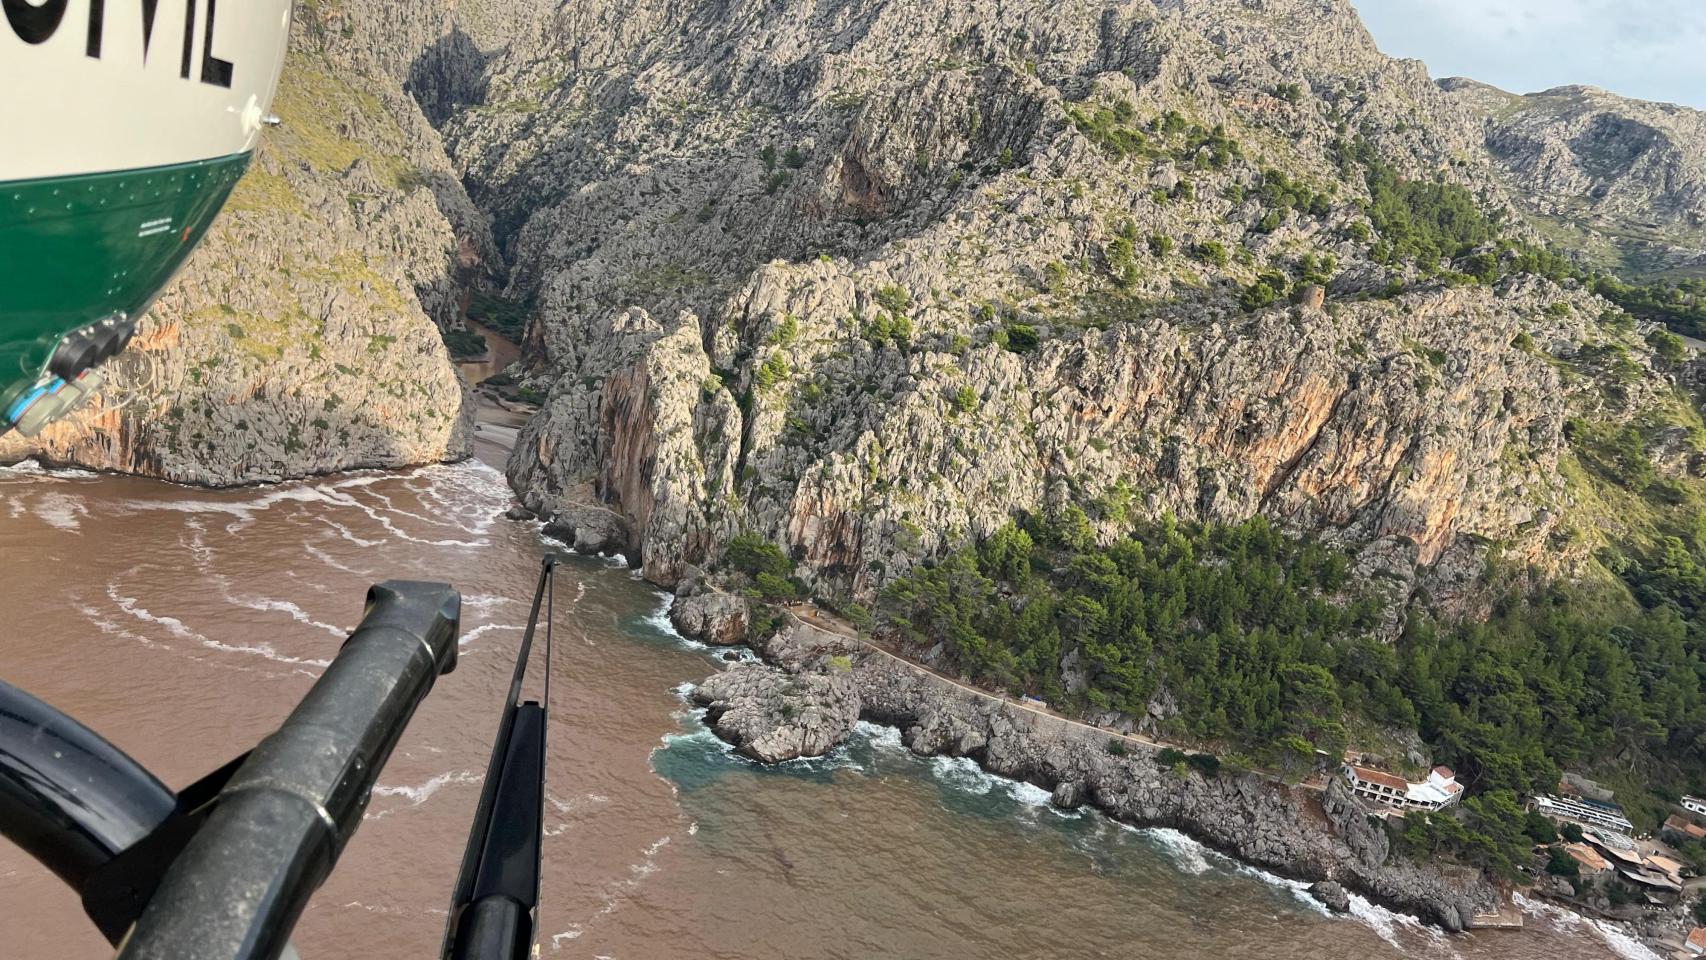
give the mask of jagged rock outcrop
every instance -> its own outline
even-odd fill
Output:
[[[1455,931],[1470,927],[1476,915],[1494,911],[1500,893],[1473,869],[1417,863],[1393,854],[1385,834],[1335,776],[1321,793],[1227,770],[1215,776],[1162,766],[1153,748],[1132,739],[1110,748],[1111,733],[1041,713],[959,685],[789,616],[781,629],[756,641],[769,665],[741,664],[708,678],[694,691],[695,702],[708,708],[707,723],[749,757],[771,761],[827,751],[861,718],[901,729],[903,742],[917,754],[973,757],[990,772],[1050,788],[1054,803],[1068,808],[1088,803],[1127,824],[1175,827],[1241,860],[1300,879],[1333,882]]]
[[[683,636],[716,646],[738,645],[746,642],[750,634],[752,615],[751,605],[745,598],[711,586],[685,581],[678,590],[669,612],[670,622]]]
[[[1463,182],[1491,209],[1507,210],[1474,108],[1433,84],[1419,64],[1384,58],[1342,0],[913,4],[865,0],[830,10],[744,1],[709,9],[640,2],[613,19],[595,4],[569,6],[486,62],[487,101],[451,115],[443,134],[514,267],[509,297],[534,303],[535,386],[550,394],[511,458],[509,476],[526,503],[546,516],[619,518],[624,551],[657,583],[674,585],[685,566],[714,564],[733,533],[754,531],[786,546],[811,588],[868,601],[885,581],[1024,512],[1091,504],[1109,536],[1131,515],[1234,521],[1258,512],[1352,549],[1399,594],[1416,584],[1450,604],[1483,567],[1486,543],[1549,569],[1570,564],[1584,549],[1554,549],[1567,500],[1556,471],[1573,385],[1552,359],[1610,339],[1642,366],[1651,352],[1637,336],[1595,326],[1603,303],[1538,280],[1474,289],[1419,283],[1415,271],[1378,262],[1359,176],[1346,176],[1334,143],[1354,128],[1401,174]],[[1238,298],[1266,270],[1298,277],[1331,258],[1333,281],[1287,304],[1248,310]],[[1260,199],[1272,169],[1321,194],[1300,209]],[[1398,300],[1372,299],[1394,280],[1413,284]]]
[[[763,664],[739,664],[702,682],[692,693],[694,701],[707,709],[706,722],[743,755],[768,763],[821,755],[843,740],[858,721],[860,710],[859,694],[848,673],[796,675]]]
[[[1345,913],[1349,911],[1351,906],[1349,895],[1339,883],[1330,880],[1314,882],[1308,889],[1308,893],[1330,910],[1339,913]]]
[[[1573,244],[1603,263],[1638,273],[1706,266],[1706,113],[1677,105],[1633,100],[1590,86],[1565,86],[1521,96],[1470,80],[1453,78],[1441,81],[1442,87],[1485,117],[1486,148],[1531,213],[1560,223],[1578,233]]]

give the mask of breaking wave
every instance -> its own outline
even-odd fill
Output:
[[[1513,893],[1512,901],[1526,916],[1547,920],[1563,931],[1572,932],[1584,929],[1590,930],[1616,954],[1626,960],[1663,960],[1661,955],[1644,945],[1617,925],[1606,921],[1591,919],[1562,907]]]

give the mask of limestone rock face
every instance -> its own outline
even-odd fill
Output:
[[[1434,84],[1418,63],[1383,57],[1344,0],[1192,0],[1188,3],[855,3],[829,8],[741,0],[707,9],[640,0],[615,15],[599,3],[562,6],[481,62],[482,103],[450,109],[440,131],[513,269],[507,295],[533,304],[531,388],[548,393],[507,472],[527,505],[576,527],[595,513],[652,581],[672,586],[687,566],[715,564],[732,535],[751,531],[784,545],[810,588],[868,602],[886,581],[1025,512],[1087,504],[1105,537],[1135,516],[1231,521],[1259,513],[1349,548],[1397,594],[1424,587],[1449,608],[1483,567],[1486,544],[1550,570],[1580,558],[1557,528],[1569,505],[1557,470],[1571,397],[1593,391],[1558,374],[1556,359],[1609,339],[1649,376],[1651,351],[1638,336],[1593,324],[1606,306],[1591,295],[1537,280],[1455,289],[1383,263],[1368,235],[1363,177],[1344,171],[1335,146],[1343,129],[1364,130],[1374,151],[1406,177],[1455,180],[1510,216],[1477,106]],[[1322,194],[1304,208],[1275,209],[1259,196],[1275,171]],[[1296,278],[1299,303],[1240,304],[1264,270]],[[1331,276],[1304,276],[1331,257]]]
[[[757,664],[739,664],[706,680],[694,690],[693,701],[707,708],[706,720],[721,737],[733,743],[741,754],[768,763],[824,754],[846,736],[858,721],[860,709],[859,695],[850,676],[844,673],[796,676],[774,667]]]
[[[714,588],[706,587],[690,593],[678,593],[669,614],[672,625],[684,636],[715,646],[741,645],[748,639],[751,620],[751,609],[745,598]]]

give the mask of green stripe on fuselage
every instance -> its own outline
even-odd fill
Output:
[[[149,305],[201,239],[248,164],[249,153],[155,168],[0,183],[0,413],[41,377],[57,343],[66,333],[115,313],[134,316]]]

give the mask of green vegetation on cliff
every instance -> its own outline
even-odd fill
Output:
[[[952,665],[978,682],[1040,696],[1067,709],[1149,715],[1152,703],[1163,708],[1162,732],[1296,772],[1308,768],[1317,749],[1335,756],[1368,731],[1401,740],[1418,733],[1438,761],[1453,765],[1477,793],[1515,796],[1553,787],[1562,768],[1589,769],[1656,794],[1652,801],[1629,797],[1640,822],[1657,815],[1660,795],[1706,784],[1700,747],[1706,736],[1706,512],[1692,513],[1694,528],[1610,561],[1621,580],[1593,587],[1559,585],[1502,599],[1487,622],[1436,622],[1419,606],[1409,611],[1396,645],[1375,637],[1385,613],[1380,602],[1358,588],[1344,553],[1282,534],[1259,517],[1231,527],[1144,522],[1111,546],[1096,545],[1084,514],[1070,508],[1056,521],[1008,525],[983,542],[894,581],[883,593],[882,613],[910,644],[923,648],[940,640]],[[1485,851],[1484,863],[1499,867],[1502,857]]]

